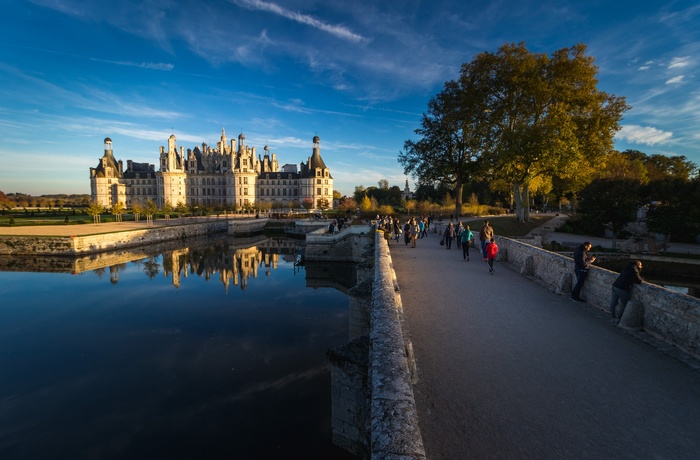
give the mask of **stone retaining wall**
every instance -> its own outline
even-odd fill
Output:
[[[59,237],[27,236],[16,235],[10,236],[0,236],[0,254],[15,255],[49,255],[72,256],[109,251],[121,248],[152,244],[170,240],[183,239],[227,231],[228,227],[227,220],[171,226],[153,227],[144,229],[76,236]]]
[[[645,283],[632,287],[632,298],[639,302],[643,310],[641,327],[646,332],[673,345],[691,355],[700,358],[700,300],[656,285]],[[502,237],[496,237],[499,248],[498,261],[505,262],[521,274],[534,278],[554,292],[569,295],[575,281],[572,259],[522,242]],[[611,285],[619,274],[593,265],[590,270],[581,294],[590,304],[607,312],[611,294]]]
[[[306,260],[321,261],[361,261],[368,244],[367,237],[371,229],[369,226],[359,225],[345,228],[341,232],[334,234],[327,233],[325,228],[316,230],[306,235],[305,256]]]

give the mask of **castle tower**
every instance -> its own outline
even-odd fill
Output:
[[[119,202],[125,205],[125,187],[122,181],[122,168],[113,155],[112,139],[108,137],[104,139],[104,148],[103,155],[100,159],[96,168],[90,168],[91,199],[105,208],[109,208],[113,205]]]
[[[333,207],[333,179],[328,168],[322,158],[320,152],[320,137],[314,136],[312,143],[312,154],[306,165],[301,164],[300,193],[300,198],[301,202],[307,199],[313,200],[313,209],[329,209]]]
[[[156,203],[159,206],[169,205],[175,207],[180,203],[187,203],[186,182],[186,166],[184,156],[184,146],[178,152],[176,144],[176,138],[173,133],[168,139],[168,143],[167,152],[161,145],[160,162],[160,170],[156,175],[158,191]]]

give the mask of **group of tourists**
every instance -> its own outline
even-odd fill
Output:
[[[474,242],[475,237],[469,225],[465,225],[459,220],[455,226],[451,220],[443,233],[442,239],[440,244],[445,246],[447,250],[451,250],[452,241],[455,240],[458,249],[462,249],[463,260],[469,261],[469,250]],[[495,240],[493,229],[488,220],[484,220],[484,224],[479,232],[480,251],[482,255],[482,260],[488,264],[490,275],[495,273],[493,264],[498,252],[498,247]]]
[[[411,245],[412,249],[416,247],[416,240],[426,238],[432,220],[432,216],[422,216],[409,218],[402,224],[398,218],[393,218],[389,216],[377,216],[377,227],[385,232],[385,236],[387,240],[393,240],[398,243],[402,234],[403,235],[405,245]]]
[[[407,246],[410,242],[412,248],[415,248],[417,239],[427,238],[427,233],[429,229],[431,219],[426,216],[419,216],[418,218],[414,217],[407,220],[403,227],[404,241]]]

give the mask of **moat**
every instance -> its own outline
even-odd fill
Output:
[[[353,285],[353,268],[344,264],[299,266],[299,241],[265,238],[247,243],[225,237],[193,244],[188,243],[131,260],[115,253],[113,265],[108,254],[87,271],[78,272],[64,269],[27,271],[21,266],[48,266],[40,259],[13,258],[11,271],[0,271],[0,368],[0,458],[41,458],[45,459],[118,458],[349,458],[347,453],[331,444],[331,386],[327,350],[348,341],[348,297],[345,291]]]

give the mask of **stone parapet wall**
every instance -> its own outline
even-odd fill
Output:
[[[643,311],[642,330],[672,345],[700,359],[700,300],[656,285],[645,283],[632,287],[632,297],[642,305]],[[496,237],[499,248],[498,260],[507,263],[510,267],[524,275],[531,277],[555,292],[569,295],[575,281],[572,259],[522,242],[502,237]],[[611,294],[611,286],[619,274],[593,265],[590,270],[581,294],[590,304],[607,312]]]
[[[372,297],[372,310],[370,316],[370,360],[369,381],[371,394],[370,403],[370,442],[372,459],[400,458],[405,459],[425,459],[425,452],[418,422],[418,417],[412,385],[410,356],[405,343],[401,326],[402,314],[388,245],[381,232],[375,232],[375,275]]]

